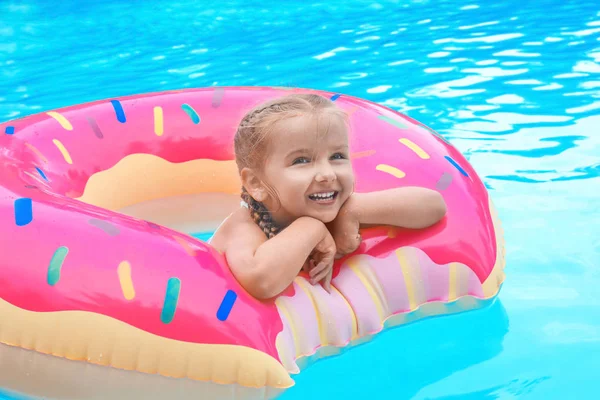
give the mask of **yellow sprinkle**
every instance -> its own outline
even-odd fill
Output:
[[[402,171],[396,168],[386,164],[380,164],[375,168],[379,171],[385,172],[390,174],[398,178],[402,178],[406,176],[406,174]]]
[[[448,298],[448,302],[453,301],[456,299],[457,295],[457,267],[456,263],[450,263],[449,268],[449,279]]]
[[[41,158],[44,163],[48,163],[48,161],[46,157],[35,147],[29,143],[26,142],[25,145],[28,147],[36,154]]]
[[[118,275],[121,287],[124,297],[128,300],[132,300],[135,296],[135,292],[131,276],[131,267],[130,263],[126,261],[122,261],[118,267]]]
[[[64,116],[59,113],[54,111],[47,112],[47,114],[53,118],[65,129],[70,131],[74,129],[73,128],[71,124]]]
[[[403,144],[417,154],[420,158],[425,159],[429,159],[430,157],[428,153],[427,153],[420,147],[416,144],[410,140],[406,138],[402,138],[398,141]]]
[[[162,136],[164,132],[163,110],[162,107],[156,106],[158,107],[154,107],[154,118],[155,134],[158,136]]]
[[[71,157],[69,153],[62,143],[57,139],[53,139],[53,142],[57,147],[63,156],[65,160],[68,164],[72,164],[73,163]]]

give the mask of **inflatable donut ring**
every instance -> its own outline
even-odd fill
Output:
[[[0,387],[43,398],[220,398],[272,398],[294,384],[290,374],[298,373],[305,362],[365,340],[382,329],[427,317],[478,308],[495,299],[504,278],[504,248],[501,228],[485,186],[465,158],[442,137],[415,120],[369,101],[338,94],[300,89],[244,87],[198,89],[139,95],[68,107],[0,124],[0,369]],[[250,108],[273,97],[299,92],[326,95],[349,114],[351,153],[358,193],[407,185],[431,188],[443,194],[448,207],[447,217],[433,227],[417,231],[383,227],[364,230],[360,250],[336,263],[331,295],[299,276],[285,292],[272,301],[258,301],[245,292],[231,274],[222,255],[206,243],[176,229],[117,211],[146,202],[201,193],[227,194],[239,200],[240,184],[231,144],[238,122]]]

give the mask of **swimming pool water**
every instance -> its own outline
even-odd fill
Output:
[[[507,244],[507,279],[497,301],[489,308],[460,315],[431,319],[384,332],[371,342],[315,364],[296,377],[296,386],[281,396],[285,400],[313,398],[358,399],[594,399],[600,368],[600,39],[600,9],[596,0],[542,0],[534,1],[433,0],[317,2],[175,1],[152,2],[7,0],[0,2],[0,121],[77,103],[150,91],[217,85],[286,85],[330,90],[370,99],[410,115],[440,132],[466,155],[488,187],[503,221]]]

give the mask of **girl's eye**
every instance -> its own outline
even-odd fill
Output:
[[[345,154],[339,152],[332,155],[332,159],[336,160],[340,160],[345,159],[347,158]]]
[[[297,157],[292,163],[292,165],[302,164],[310,162],[309,161],[309,159],[305,157]]]

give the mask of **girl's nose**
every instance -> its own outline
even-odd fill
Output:
[[[329,162],[322,162],[317,165],[316,168],[317,169],[315,179],[318,182],[331,182],[336,179],[336,175],[334,171]]]

